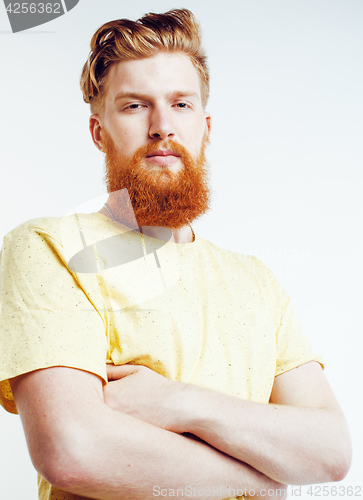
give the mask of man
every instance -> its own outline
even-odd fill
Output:
[[[321,369],[322,360],[313,353],[287,296],[267,269],[256,259],[221,250],[193,233],[190,223],[208,210],[209,198],[204,151],[209,138],[211,118],[205,110],[208,96],[208,73],[196,21],[188,10],[176,10],[162,15],[150,14],[136,22],[121,19],[102,26],[91,40],[91,54],[82,72],[81,85],[85,100],[91,104],[90,128],[94,144],[106,154],[106,178],[110,198],[99,213],[54,219],[40,219],[23,224],[6,236],[2,254],[0,401],[5,408],[21,416],[32,462],[39,473],[39,499],[146,499],[158,496],[188,496],[194,498],[256,497],[285,498],[287,485],[341,480],[349,469],[352,448],[345,419]]]

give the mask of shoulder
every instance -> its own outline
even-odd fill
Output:
[[[43,217],[29,220],[22,223],[7,233],[4,237],[5,240],[11,241],[15,241],[22,238],[26,235],[32,233],[41,233],[45,232],[50,234],[58,232],[60,224],[60,218],[50,217]]]
[[[29,258],[46,251],[53,247],[60,247],[60,218],[55,218],[46,217],[29,220],[24,222],[12,230],[4,236],[2,250],[2,258],[9,264],[13,261],[19,262],[24,261]]]
[[[248,255],[233,251],[220,248],[211,242],[200,237],[202,251],[205,255],[206,259],[213,259],[222,265],[231,266],[236,270],[240,270],[257,279],[276,283],[276,279],[272,271],[267,267],[256,257],[252,255]]]
[[[105,226],[106,219],[98,213],[93,213],[89,214],[73,214],[60,217],[42,217],[29,220],[22,223],[13,229],[4,236],[4,243],[11,243],[16,245],[18,242],[22,243],[27,239],[43,241],[48,241],[53,240],[58,241],[61,245],[63,239],[72,233],[79,232],[88,227],[93,227],[97,230],[102,231],[102,227]]]

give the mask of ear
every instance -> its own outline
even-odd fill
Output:
[[[210,114],[206,112],[205,114],[206,126],[206,131],[208,140],[211,132],[211,116]]]
[[[92,114],[89,121],[89,127],[93,142],[100,151],[104,152],[104,150],[102,144],[102,140],[101,131],[102,127],[100,115],[96,114]]]

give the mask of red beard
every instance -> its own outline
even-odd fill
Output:
[[[208,140],[204,138],[199,156],[195,159],[183,146],[172,140],[154,142],[137,150],[131,160],[125,160],[116,149],[113,139],[103,131],[103,144],[106,155],[106,180],[107,190],[110,195],[108,206],[117,220],[130,227],[134,226],[135,216],[139,226],[161,226],[173,229],[178,229],[189,224],[209,210],[210,206],[210,198],[205,151]],[[183,166],[175,173],[167,167],[146,164],[145,157],[162,148],[171,150],[179,155]],[[125,195],[125,187],[131,200],[132,208],[127,201]]]

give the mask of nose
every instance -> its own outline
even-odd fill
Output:
[[[151,115],[151,120],[149,132],[149,136],[153,139],[158,139],[163,140],[168,138],[171,139],[174,137],[175,133],[170,114],[169,115],[168,110],[161,106],[154,109]]]

